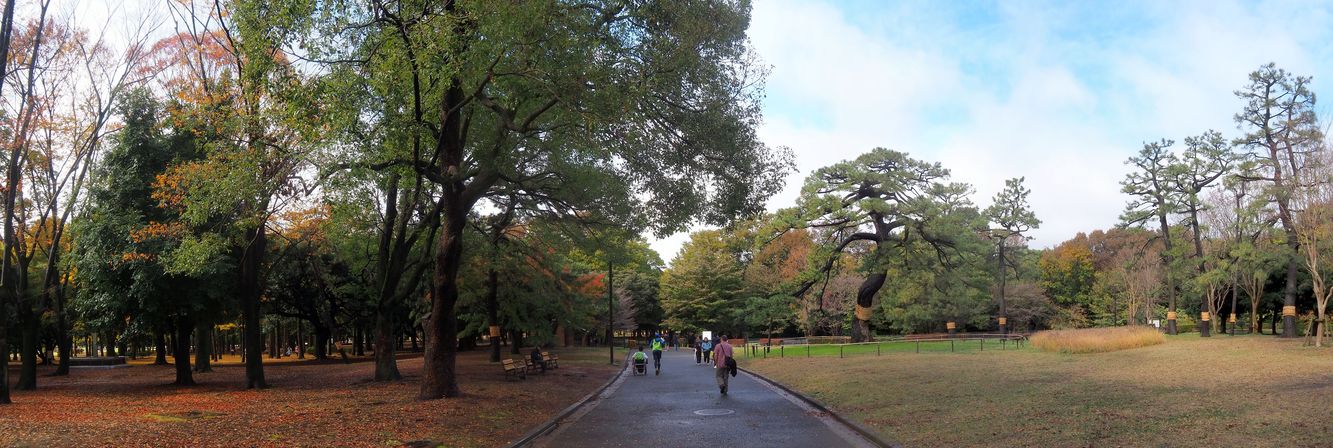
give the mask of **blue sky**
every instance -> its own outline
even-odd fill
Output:
[[[804,177],[817,168],[854,157],[877,146],[904,151],[919,159],[939,162],[953,171],[954,180],[971,183],[977,191],[972,200],[984,208],[1008,177],[1026,176],[1034,209],[1044,224],[1033,234],[1035,247],[1049,247],[1082,232],[1113,226],[1126,201],[1118,183],[1128,171],[1123,162],[1147,141],[1169,138],[1178,141],[1214,128],[1230,138],[1240,135],[1232,118],[1242,105],[1232,93],[1246,84],[1246,75],[1268,61],[1297,74],[1311,76],[1325,116],[1333,111],[1333,2],[1135,1],[1100,2],[976,1],[879,1],[755,0],[750,36],[756,53],[771,67],[760,135],[769,145],[792,147],[799,170],[769,202],[770,210],[793,205]],[[669,261],[688,236],[683,233],[652,244]]]

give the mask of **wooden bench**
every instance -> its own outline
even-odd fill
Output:
[[[558,368],[558,355],[554,355],[549,353],[543,353],[542,357],[548,368],[554,369]]]
[[[522,357],[523,362],[530,373],[544,373],[544,369],[542,369],[540,365],[532,361],[530,357]]]
[[[502,360],[502,364],[506,378],[515,380],[520,379],[526,379],[526,374],[528,369],[522,362],[509,359]]]

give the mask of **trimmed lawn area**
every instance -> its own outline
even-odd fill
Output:
[[[1282,340],[1269,336],[1216,336],[1206,339],[1193,335],[1170,337],[1162,345],[1105,353],[1073,355],[1041,352],[1035,349],[991,350],[962,353],[901,353],[812,360],[801,357],[742,359],[743,365],[826,403],[836,411],[909,447],[1004,446],[1333,446],[1333,349],[1306,347],[1298,340]]]
[[[182,388],[169,385],[174,379],[174,366],[135,365],[112,369],[74,369],[68,377],[50,377],[53,368],[43,366],[36,391],[13,391],[14,405],[0,407],[0,446],[397,446],[422,440],[419,446],[484,447],[504,446],[603,384],[620,368],[609,366],[604,348],[558,348],[551,351],[561,356],[559,369],[529,376],[526,381],[505,381],[501,365],[488,363],[486,350],[459,353],[461,398],[416,402],[423,362],[419,355],[398,361],[405,380],[380,384],[370,381],[374,364],[363,358],[347,365],[340,360],[324,361],[266,360],[265,377],[273,388],[261,391],[244,390],[244,368],[229,356],[213,373],[195,374],[196,387]],[[518,358],[506,349],[503,357]]]
[[[758,351],[746,351],[737,346],[740,358],[778,358],[793,357],[797,358],[814,357],[852,357],[873,356],[892,353],[929,353],[964,353],[986,351],[1012,350],[1016,348],[1014,341],[987,340],[967,340],[959,339],[954,341],[923,341],[899,340],[874,343],[844,344],[777,345],[770,347],[766,354],[763,346],[759,346]],[[1023,347],[1027,346],[1028,342],[1023,342]]]

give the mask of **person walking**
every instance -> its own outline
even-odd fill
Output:
[[[713,355],[715,375],[716,381],[722,395],[726,395],[728,392],[729,377],[733,374],[729,364],[733,354],[733,349],[727,340],[727,335],[722,335],[719,342],[713,349]]]
[[[650,342],[655,369],[655,375],[660,375],[662,352],[666,346],[666,342],[658,332]]]
[[[696,361],[696,365],[702,365],[702,349],[700,343],[700,338],[697,336],[690,336],[690,346],[694,349]]]
[[[703,353],[703,363],[708,365],[711,361],[711,358],[713,343],[710,338],[705,338],[701,345]]]

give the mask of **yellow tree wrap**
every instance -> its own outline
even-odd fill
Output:
[[[1201,321],[1210,321],[1210,313],[1208,312],[1201,312]]]
[[[1282,316],[1295,316],[1297,315],[1295,306],[1284,306],[1282,310]]]
[[[1230,323],[1235,323],[1237,322],[1237,318],[1235,313],[1231,313],[1229,318],[1228,321]]]
[[[862,321],[866,321],[870,320],[872,313],[870,308],[863,307],[858,304],[855,308],[855,318]]]
[[[1167,319],[1170,320],[1176,320],[1177,318],[1177,313],[1173,311],[1169,311],[1167,314]]]
[[[1003,326],[1007,324],[1007,320],[1006,317],[999,317],[998,320],[999,325]]]
[[[951,321],[946,323],[946,329],[950,330],[954,330],[956,327],[956,323]]]
[[[491,325],[493,326],[489,326],[489,336],[492,337],[499,337],[500,335],[500,328],[499,326]]]

